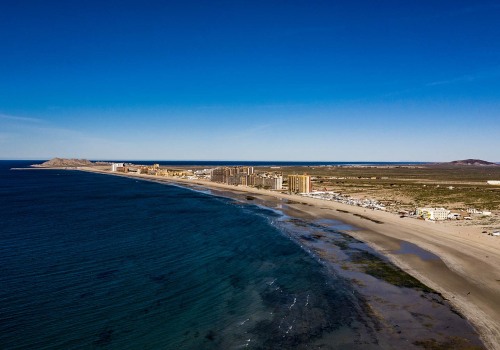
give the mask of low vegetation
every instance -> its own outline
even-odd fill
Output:
[[[500,166],[484,166],[443,164],[445,165],[438,165],[376,167],[326,167],[284,167],[280,168],[284,175],[300,173],[307,173],[313,176],[313,188],[319,190],[325,190],[333,191],[359,198],[374,198],[388,206],[390,210],[410,210],[418,206],[443,206],[453,210],[461,210],[471,207],[490,210],[500,210],[500,186],[487,185],[487,180],[500,180]],[[262,168],[262,170],[277,170],[273,169]]]

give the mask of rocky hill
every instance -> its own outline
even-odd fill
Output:
[[[464,160],[458,160],[450,162],[449,164],[458,165],[464,165],[483,166],[498,166],[498,164],[482,160],[476,159],[466,159]]]
[[[35,164],[31,166],[34,167],[72,167],[91,166],[95,164],[88,160],[84,159],[72,159],[58,158],[54,158],[52,159],[47,161],[41,164]]]

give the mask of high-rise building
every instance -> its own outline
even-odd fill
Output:
[[[281,190],[282,189],[283,177],[280,175],[276,175],[274,176],[257,176],[253,177],[253,181],[252,185],[258,187],[262,187],[265,189],[277,190]]]
[[[296,193],[308,193],[312,191],[312,187],[311,178],[309,175],[289,175],[288,178],[288,188],[289,192]]]
[[[212,170],[211,177],[211,181],[215,182],[219,182],[232,185],[237,185],[242,184],[247,181],[240,178],[246,177],[252,175],[254,171],[253,167],[221,167]]]
[[[266,174],[256,174],[253,167],[220,167],[211,170],[211,181],[232,185],[254,186],[272,190],[281,190],[282,188],[283,179],[282,175],[264,173]]]

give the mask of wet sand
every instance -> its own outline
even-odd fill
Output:
[[[288,216],[308,220],[337,220],[353,227],[346,227],[345,232],[368,245],[385,256],[396,265],[429,287],[437,291],[457,310],[475,326],[483,341],[489,349],[500,349],[500,240],[496,237],[475,235],[466,229],[449,224],[432,223],[398,216],[390,213],[346,205],[340,203],[308,198],[239,186],[238,187],[199,180],[189,180],[130,174],[117,174],[88,168],[83,170],[177,184],[221,191],[245,198],[250,195],[258,203],[273,208],[281,208]],[[323,254],[325,259],[329,254]]]

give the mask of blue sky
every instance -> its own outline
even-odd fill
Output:
[[[1,0],[0,8],[0,159],[40,159],[58,156],[98,159],[372,161],[445,161],[472,157],[500,162],[500,3],[496,1],[147,1],[41,1]]]

